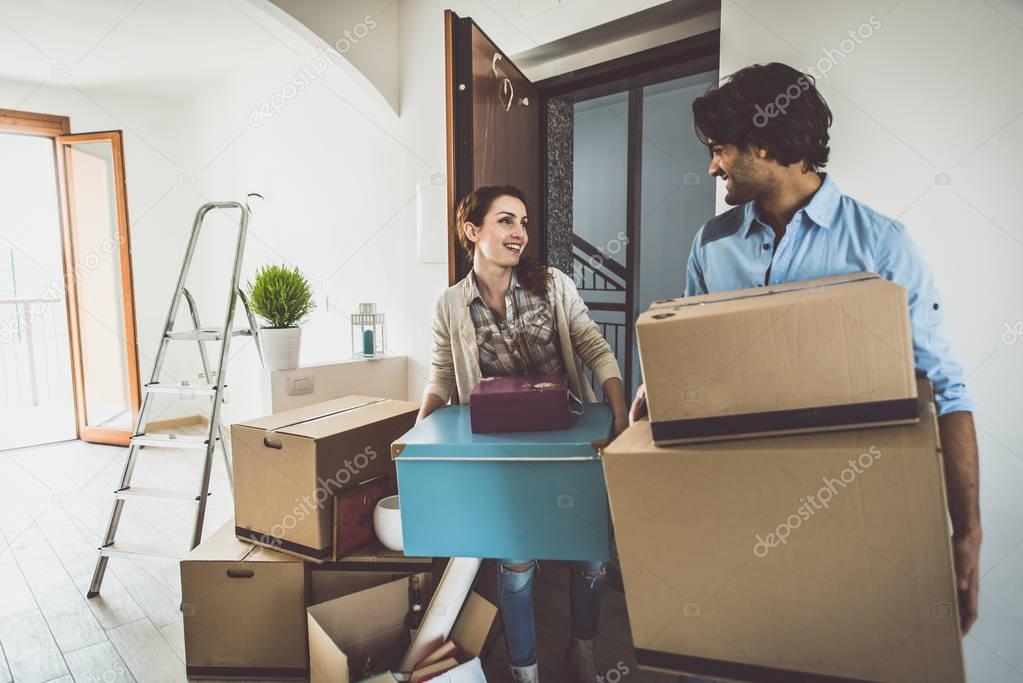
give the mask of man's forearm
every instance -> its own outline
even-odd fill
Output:
[[[979,504],[979,463],[977,442],[972,412],[951,412],[939,418],[939,430],[942,445],[949,510],[953,525],[954,534],[958,537],[980,536],[981,531]]]

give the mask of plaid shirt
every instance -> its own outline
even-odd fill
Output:
[[[505,298],[506,320],[499,321],[495,313],[484,301],[478,290],[474,274],[470,272],[468,279],[470,294],[469,310],[474,325],[479,351],[479,364],[482,377],[558,373],[564,371],[553,310],[548,296],[536,296],[518,284],[517,274],[513,271],[511,285]]]

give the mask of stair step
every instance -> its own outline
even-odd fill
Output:
[[[167,332],[166,337],[172,340],[213,341],[221,340],[223,336],[221,328],[207,327],[203,327],[198,329]],[[232,329],[230,333],[232,337],[241,336],[251,336],[252,332],[248,327]]]
[[[147,393],[170,394],[187,397],[189,394],[196,395],[207,395],[211,396],[215,394],[218,385],[205,383],[193,384],[185,382],[174,383],[160,382],[154,382],[145,384],[144,388]]]
[[[171,549],[163,546],[148,544],[126,543],[113,543],[113,544],[99,548],[100,554],[109,557],[122,557],[135,558],[139,557],[160,558],[180,560],[186,553],[179,549]]]
[[[156,433],[150,434],[133,435],[131,444],[139,446],[204,450],[207,448],[208,441],[207,436],[181,435],[170,433]]]
[[[142,487],[133,486],[119,491],[115,491],[115,498],[125,500],[133,499],[154,500],[171,503],[194,504],[198,501],[198,497],[195,493],[190,491]]]

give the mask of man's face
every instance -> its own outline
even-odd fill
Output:
[[[765,166],[765,160],[759,157],[755,148],[741,149],[733,144],[720,144],[710,140],[708,146],[711,156],[711,161],[708,171],[710,175],[721,178],[725,183],[726,192],[725,200],[728,205],[736,205],[759,199],[765,186],[769,184],[770,177]]]

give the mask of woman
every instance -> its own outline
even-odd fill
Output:
[[[576,355],[589,367],[613,410],[615,435],[629,424],[621,376],[614,353],[593,322],[570,277],[523,256],[529,237],[524,193],[512,186],[487,186],[476,189],[459,203],[454,230],[473,263],[471,273],[440,296],[434,314],[432,368],[419,417],[420,421],[448,401],[468,403],[470,393],[482,377],[565,372],[570,390],[585,402],[596,399],[576,360]],[[536,566],[534,559],[511,559],[499,561],[499,598],[512,674],[516,682],[538,682],[532,602],[532,582]],[[601,562],[574,562],[571,577],[572,636],[566,655],[566,665],[576,681],[591,683],[598,678],[594,652],[604,568]]]

